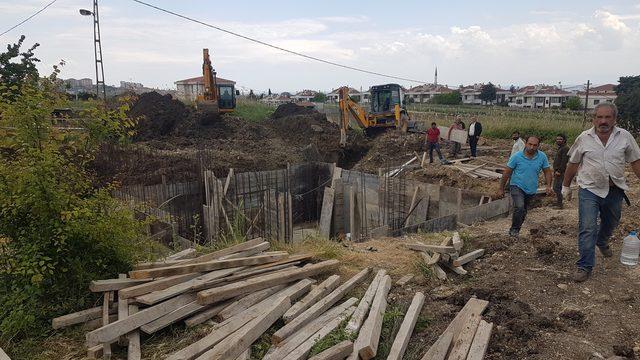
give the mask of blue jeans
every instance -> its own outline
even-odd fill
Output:
[[[527,208],[532,200],[535,196],[535,194],[530,195],[525,193],[522,189],[514,185],[510,185],[510,192],[513,204],[512,224],[511,226],[510,233],[519,233],[522,225],[525,219],[527,212]]]
[[[443,158],[443,156],[441,152],[439,143],[437,142],[433,143],[429,142],[427,142],[428,146],[430,163],[434,162],[433,161],[433,150],[435,149],[437,153],[439,158],[442,162]]]
[[[623,192],[620,188],[611,187],[606,198],[602,198],[585,189],[580,188],[579,193],[579,228],[578,245],[580,257],[576,264],[578,267],[587,271],[591,271],[595,265],[595,246],[605,250],[608,246],[608,240],[619,223],[621,216],[621,212],[623,196]]]

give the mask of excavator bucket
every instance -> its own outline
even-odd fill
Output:
[[[201,100],[196,102],[196,107],[199,111],[207,113],[215,114],[219,114],[219,109],[218,102],[216,101],[211,101]]]

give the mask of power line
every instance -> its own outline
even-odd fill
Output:
[[[400,77],[381,73],[359,68],[338,63],[323,59],[280,47],[275,45],[240,34],[214,25],[209,24],[199,20],[156,6],[140,0],[132,0],[135,2],[162,12],[176,16],[180,18],[200,24],[205,26],[252,42],[279,50],[285,52],[308,59],[327,64],[347,69],[369,74],[400,80],[418,83],[427,83],[426,81]]]
[[[42,12],[50,6],[54,4],[57,0],[53,0],[42,8],[36,12],[19,23],[8,29],[0,34],[0,36],[2,36],[14,29],[18,27],[37,15]]]

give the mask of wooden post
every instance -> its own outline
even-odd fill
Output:
[[[137,329],[127,334],[128,342],[128,355],[127,360],[141,360],[140,337],[139,330]],[[128,306],[128,312],[130,316],[138,312],[138,306],[134,304]]]
[[[321,237],[329,238],[331,234],[330,232],[331,228],[331,222],[333,210],[335,190],[333,188],[325,187],[324,193],[321,213],[319,227],[319,232]]]
[[[111,292],[103,292],[103,304],[102,313],[103,327],[109,324],[109,314],[110,300]],[[103,345],[103,359],[111,359],[111,346],[109,342],[105,342]]]

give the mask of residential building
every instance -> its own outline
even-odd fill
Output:
[[[309,101],[310,102],[318,93],[317,91],[309,90],[304,90],[297,93],[291,97],[295,102],[305,101]]]
[[[198,95],[203,95],[204,91],[204,76],[197,77],[176,81],[174,84],[176,85],[178,98],[184,101],[191,102],[196,100]],[[218,77],[216,77],[216,81],[219,86],[224,85],[235,86],[235,81],[230,80]]]
[[[589,89],[589,92],[587,108],[592,109],[597,105],[601,103],[608,102],[613,103],[617,96],[615,92],[615,84],[606,84],[600,86],[594,87]],[[586,100],[586,91],[579,91],[577,94],[583,105],[584,106]]]
[[[419,85],[406,90],[404,93],[405,95],[405,99],[411,99],[410,101],[417,103],[425,103],[427,102],[436,95],[440,94],[444,94],[453,92],[453,90],[443,85],[431,84],[422,84],[424,85]]]
[[[333,103],[337,103],[339,100],[339,96],[338,92],[340,88],[336,88],[329,93],[327,95],[327,102]],[[362,92],[354,88],[350,87],[349,88],[349,96],[355,101],[360,101],[362,96]]]
[[[488,104],[490,105],[502,103],[508,101],[510,90],[501,89],[499,85],[495,86],[496,90],[496,98],[489,102],[485,102],[479,97],[482,91],[482,87],[486,84],[475,84],[473,85],[465,86],[461,86],[459,90],[461,94],[463,104],[472,104],[477,105]]]
[[[526,86],[517,90],[509,95],[509,106],[513,107],[532,108],[560,108],[572,94],[571,92],[563,90],[556,86],[551,86],[542,84],[538,85]]]
[[[120,88],[125,89],[135,90],[136,89],[140,89],[144,88],[143,84],[139,83],[124,81],[120,81]]]
[[[290,93],[286,92],[284,92],[279,94],[273,93],[270,95],[265,96],[259,101],[272,106],[278,106],[285,103],[294,102],[292,98]]]

